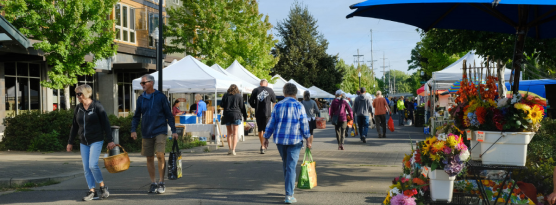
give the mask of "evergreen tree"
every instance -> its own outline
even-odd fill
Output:
[[[272,52],[279,60],[272,70],[274,74],[278,74],[287,79],[293,79],[304,86],[309,87],[313,85],[329,92],[334,93],[336,89],[340,88],[344,73],[343,67],[337,67],[338,57],[327,54],[328,42],[318,30],[317,21],[309,12],[307,6],[302,5],[296,1],[292,6],[289,13],[288,18],[278,23],[276,29],[281,40],[275,47]]]
[[[268,32],[272,27],[268,20],[268,16],[264,17],[258,10],[257,0],[184,0],[182,6],[168,9],[169,25],[166,29],[172,45],[167,45],[165,50],[169,53],[186,53],[200,59],[208,65],[218,64],[224,67],[231,65],[235,59],[257,77],[269,79],[270,70],[278,60],[270,52],[277,40],[274,40],[273,35]]]

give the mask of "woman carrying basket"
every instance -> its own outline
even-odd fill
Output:
[[[107,149],[111,150],[116,146],[113,140],[110,124],[106,113],[100,102],[92,100],[90,97],[92,93],[92,89],[88,84],[78,86],[75,90],[77,98],[80,103],[75,109],[74,113],[73,122],[71,129],[67,147],[68,152],[72,152],[74,138],[77,134],[80,139],[80,150],[84,169],[84,173],[89,190],[83,200],[84,201],[88,201],[99,198],[99,197],[95,189],[96,182],[100,184],[101,198],[107,198],[109,195],[108,189],[105,185],[98,163],[104,140],[108,141]]]

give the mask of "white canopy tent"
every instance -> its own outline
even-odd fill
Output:
[[[287,82],[294,84],[298,89],[298,96],[300,93],[302,98],[305,91],[309,91],[311,96],[315,95],[316,93],[305,87],[296,82],[295,80],[291,79]]]
[[[283,86],[287,83],[291,83],[295,84],[298,90],[296,97],[299,98],[303,98],[303,93],[308,90],[308,89],[302,86],[293,80],[287,81],[284,79],[279,75],[276,75],[271,78],[277,78],[274,84],[274,89],[273,89],[277,97],[278,96],[284,96],[283,90]]]
[[[245,68],[236,60],[234,60],[234,62],[225,70],[229,73],[235,76],[239,79],[245,80],[244,81],[254,85],[260,85],[260,83],[261,79],[257,77],[250,72]],[[273,88],[273,85],[269,83],[268,86],[269,88]]]
[[[229,77],[234,79],[243,85],[243,92],[246,92],[251,93],[254,89],[259,87],[248,82],[233,75],[227,71],[219,65],[218,64],[214,64],[211,68]]]
[[[461,80],[462,76],[463,61],[466,60],[468,68],[475,66],[479,67],[483,64],[486,59],[481,56],[476,55],[474,51],[470,51],[465,55],[461,58],[452,64],[440,71],[433,72],[432,78],[426,83],[431,86],[435,85],[434,87],[438,90],[445,90],[450,88],[456,80]],[[505,69],[504,76],[505,81],[509,81],[511,74],[511,69]],[[497,65],[492,65],[493,68]]]
[[[164,69],[163,76],[163,86],[164,90],[168,90],[169,93],[203,93],[222,92],[226,92],[231,84],[236,84],[241,90],[244,86],[234,78],[225,75],[209,67],[191,56],[186,56],[186,57]],[[140,90],[143,88],[140,86],[141,78],[133,79],[133,90]],[[158,71],[151,74],[155,79],[154,89],[158,89]]]
[[[334,98],[335,96],[315,86],[313,86],[308,89],[312,91],[316,94],[311,94],[311,97],[318,98]]]

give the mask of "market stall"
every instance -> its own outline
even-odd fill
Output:
[[[258,84],[253,84],[248,82],[233,75],[227,71],[219,65],[218,64],[214,64],[211,68],[229,77],[234,79],[238,82],[239,82],[243,85],[243,89],[242,92],[245,93],[251,93],[254,89],[258,87]]]
[[[223,93],[227,91],[231,84],[236,84],[241,89],[245,88],[237,79],[225,75],[209,67],[191,56],[187,56],[164,69],[163,76],[163,89],[169,93],[214,93],[215,98],[212,105],[207,105],[208,107],[212,106],[214,109],[214,113],[218,113],[217,106],[217,93]],[[141,78],[133,79],[133,90],[142,90],[142,87],[140,86]],[[206,127],[200,130],[207,130],[214,129],[214,124],[207,124],[199,125],[199,127]],[[158,79],[158,72],[150,74],[155,78],[156,82]],[[219,143],[219,138],[216,136],[216,142]],[[157,82],[153,87],[157,90]],[[211,139],[210,135],[207,139]],[[186,133],[188,131],[186,126]],[[243,126],[239,129],[242,130]],[[218,115],[214,115],[215,118]]]

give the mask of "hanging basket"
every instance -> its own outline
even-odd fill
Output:
[[[534,136],[536,132],[514,132],[480,131],[476,131],[475,135],[477,139],[481,144],[481,156],[483,164],[501,165],[520,166],[526,166],[527,147],[531,140]]]
[[[453,194],[454,181],[456,177],[455,176],[451,177],[443,170],[435,169],[437,170],[431,171],[429,172],[430,184],[430,189],[431,197],[432,201],[444,201],[451,202]]]

